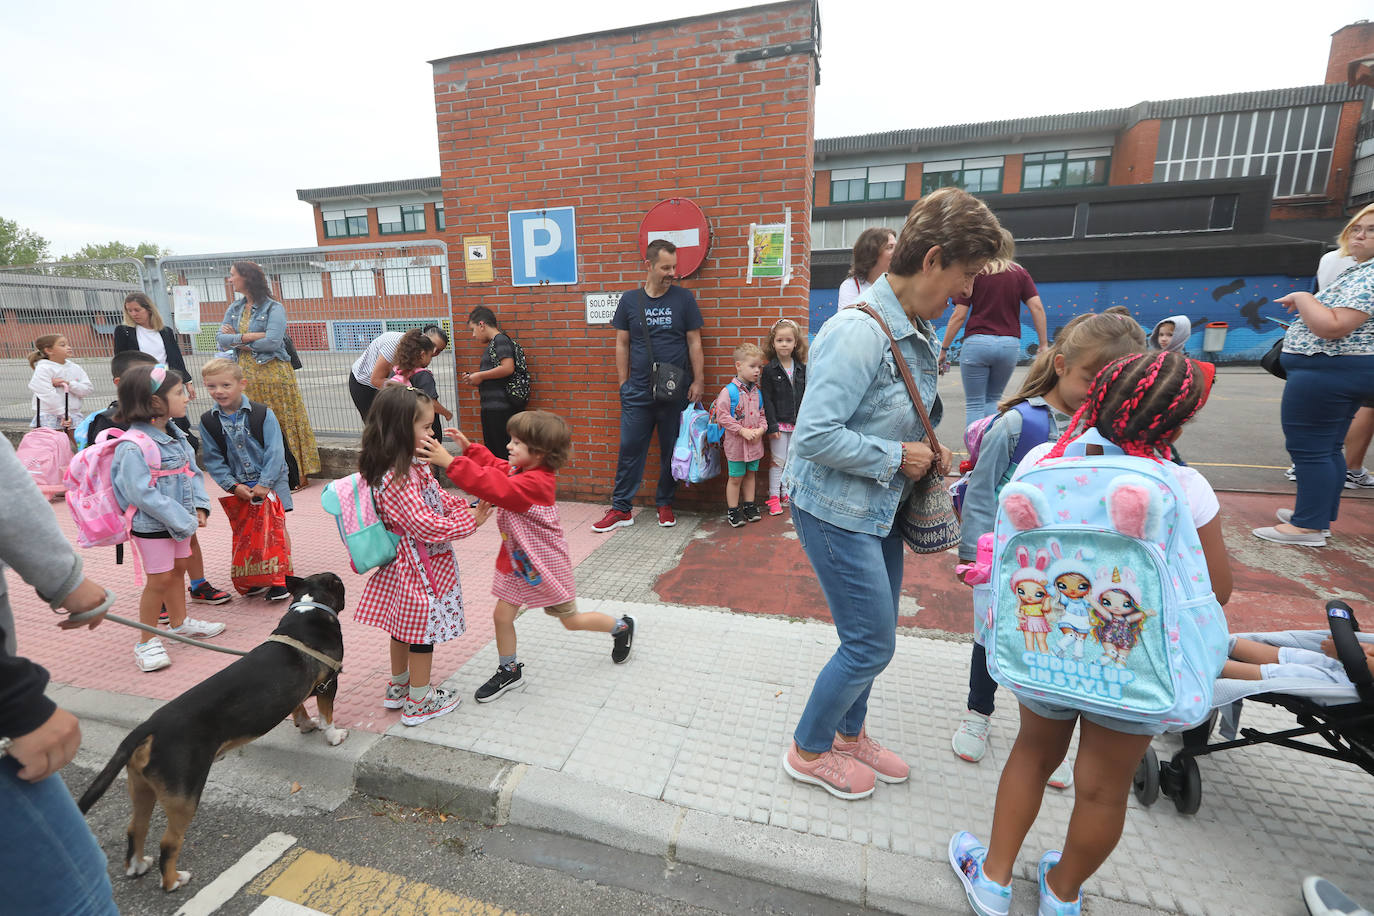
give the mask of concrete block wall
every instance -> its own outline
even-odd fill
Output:
[[[562,497],[607,499],[613,482],[618,440],[619,404],[614,361],[614,329],[585,322],[585,295],[620,292],[642,285],[646,273],[637,237],[641,218],[656,202],[673,197],[689,197],[702,208],[712,228],[711,250],[701,270],[681,283],[695,294],[703,314],[707,398],[713,396],[733,375],[732,350],[742,340],[759,341],[779,316],[807,323],[810,271],[815,65],[811,51],[795,47],[812,39],[814,7],[810,0],[788,2],[449,58],[432,63],[454,312],[460,322],[474,306],[487,305],[525,349],[535,381],[532,406],[560,412],[574,427],[574,459],[559,475]],[[579,283],[572,286],[512,287],[507,210],[576,206]],[[780,222],[791,209],[791,283],[745,281],[749,223]],[[492,235],[495,283],[468,283],[461,255],[464,235]],[[460,365],[475,367],[481,351],[460,332],[454,337]],[[651,504],[659,457],[654,446],[638,501]],[[473,398],[466,398],[459,419],[473,433],[480,429]],[[683,501],[718,498],[713,487],[679,490]],[[762,59],[739,61],[738,53],[774,49]]]

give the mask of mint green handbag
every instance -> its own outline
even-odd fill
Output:
[[[386,565],[396,558],[400,537],[386,528],[381,519],[374,492],[358,472],[332,482],[323,489],[321,503],[326,512],[335,517],[340,536],[347,550],[353,570],[360,573]]]

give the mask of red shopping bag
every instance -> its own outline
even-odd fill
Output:
[[[291,570],[290,552],[286,534],[284,510],[276,494],[272,493],[261,503],[246,502],[234,496],[223,497],[220,501],[232,529],[231,579],[234,588],[242,595],[255,588],[285,585],[285,577]]]

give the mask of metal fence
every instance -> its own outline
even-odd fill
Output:
[[[178,337],[193,378],[218,349],[214,341],[233,296],[228,284],[228,271],[235,260],[257,261],[267,274],[274,295],[287,309],[287,331],[304,365],[295,375],[317,436],[356,438],[362,426],[347,390],[348,371],[362,350],[380,333],[437,324],[451,335],[454,326],[448,289],[447,248],[441,241],[423,241],[175,256],[138,261],[59,263],[0,270],[0,307],[4,330],[0,338],[0,421],[15,422],[30,418],[32,403],[26,388],[30,370],[25,360],[34,338],[49,333],[65,334],[97,389],[89,403],[102,406],[114,397],[109,371],[114,327],[123,320],[122,302],[129,291],[146,290],[171,327],[174,287],[191,287],[199,303],[199,330]],[[451,348],[432,364],[442,402],[451,409],[457,404],[456,365]],[[193,403],[192,414],[205,406]]]

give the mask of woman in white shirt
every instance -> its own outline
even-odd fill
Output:
[[[188,398],[195,399],[193,375],[188,371],[174,330],[166,326],[160,314],[148,296],[140,291],[127,294],[124,304],[124,322],[114,330],[114,354],[131,350],[139,350],[152,356],[159,362],[181,373],[185,379]],[[189,435],[191,430],[189,422],[183,417],[172,420]],[[193,445],[198,441],[192,438]]]
[[[863,231],[854,245],[849,276],[844,280],[839,289],[838,308],[843,309],[859,301],[865,292],[888,270],[896,243],[896,235],[892,230],[881,227],[873,227]]]

